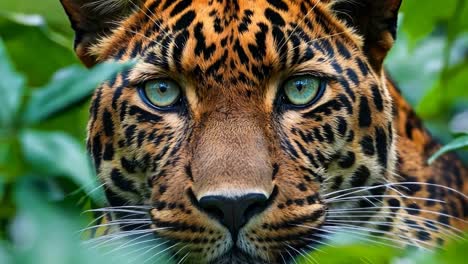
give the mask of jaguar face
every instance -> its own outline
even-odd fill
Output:
[[[364,1],[362,7],[339,1],[324,0],[294,1],[271,0],[259,1],[240,0],[236,1],[113,1],[114,7],[97,8],[82,1],[62,0],[77,33],[76,51],[86,65],[104,61],[136,61],[135,66],[100,86],[93,97],[89,124],[88,146],[100,179],[103,183],[109,203],[114,208],[143,205],[149,208],[147,228],[156,236],[168,241],[177,258],[196,263],[272,263],[283,262],[311,249],[329,233],[328,211],[343,208],[365,208],[382,202],[381,198],[366,199],[366,195],[384,194],[386,189],[380,186],[392,178],[395,156],[392,121],[392,101],[382,76],[381,63],[391,45],[399,1]],[[343,190],[355,190],[369,188],[360,194],[365,198],[338,199]],[[374,16],[360,16],[361,8],[367,8]],[[127,226],[123,230],[133,230],[135,225]]]

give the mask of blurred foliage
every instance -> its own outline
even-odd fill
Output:
[[[89,95],[98,83],[128,66],[114,63],[100,65],[89,71],[80,66],[72,51],[72,35],[67,18],[57,0],[42,0],[32,5],[30,0],[0,1],[0,103],[3,107],[0,111],[0,263],[33,263],[37,264],[88,263],[108,263],[109,259],[94,250],[84,248],[76,231],[92,221],[92,216],[80,212],[103,203],[103,197],[85,153],[84,144]],[[402,89],[405,96],[424,119],[431,131],[445,142],[451,142],[432,159],[445,152],[466,147],[468,143],[468,27],[468,4],[465,0],[425,1],[404,0],[399,38],[387,61],[387,69]],[[433,253],[406,251],[380,246],[355,243],[340,245],[314,252],[306,258],[297,260],[301,263],[325,262],[331,263],[463,263],[468,251],[468,245],[466,241],[450,245],[446,250]],[[125,258],[117,258],[111,263],[126,263]],[[463,156],[468,159],[466,152],[459,152]]]
[[[325,263],[330,264],[369,263],[384,263],[407,264],[459,264],[464,263],[468,254],[467,250],[468,246],[468,237],[464,240],[448,244],[443,250],[435,251],[426,251],[414,249],[410,249],[404,250],[379,244],[366,244],[352,239],[344,243],[339,241],[347,240],[346,235],[341,235],[334,244],[337,246],[330,246],[325,249],[320,249],[315,251],[311,254],[302,257],[298,259],[299,264]]]
[[[387,68],[402,90],[403,94],[415,107],[418,115],[422,117],[432,132],[443,141],[449,141],[455,135],[466,133],[468,129],[468,90],[465,86],[468,82],[468,3],[463,0],[455,0],[441,1],[432,0],[423,2],[417,1],[403,1],[398,40],[387,60]],[[468,157],[465,151],[462,156],[466,161]]]

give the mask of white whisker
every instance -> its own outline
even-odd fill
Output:
[[[144,234],[135,238],[131,239],[128,241],[122,244],[118,247],[105,253],[105,255],[110,254],[121,249],[132,247],[138,244],[146,243],[159,240],[161,238],[152,238],[148,240],[138,241],[137,240],[141,239],[144,237],[151,235],[154,235],[151,233],[147,233],[149,234]],[[132,244],[133,241],[137,241],[137,242]]]
[[[149,258],[145,260],[142,264],[146,263],[155,257],[179,245],[180,245],[180,242],[179,242],[175,244],[166,248],[163,250],[158,252]],[[154,248],[150,249],[153,250],[153,249]],[[167,242],[169,242],[168,240]]]
[[[104,208],[100,208],[98,209],[92,209],[84,211],[85,212],[115,212],[132,213],[137,214],[146,215],[149,213],[147,212],[137,211],[133,210],[123,209],[118,209]]]
[[[289,251],[290,250],[285,249],[286,252],[291,258],[295,264],[298,264],[294,257]]]
[[[345,197],[338,199],[325,200],[326,203],[333,203],[337,202],[346,201],[361,200],[357,198],[404,198],[414,200],[428,201],[440,203],[446,203],[445,201],[436,199],[420,197],[412,196],[408,196],[388,195],[362,195],[364,196],[359,196]]]
[[[363,208],[337,209],[327,210],[327,212],[334,212],[338,211],[338,210],[343,212],[345,211],[364,210],[384,209],[403,209],[407,211],[416,211],[423,212],[446,217],[458,220],[464,223],[467,223],[468,221],[465,220],[458,217],[436,211],[429,210],[423,209],[418,209],[406,207],[383,206],[382,206],[380,207],[371,207]]]
[[[317,6],[320,2],[321,1],[317,1],[313,7],[308,11],[297,25],[296,25],[288,36],[280,46],[278,49],[279,52],[287,43],[299,27],[305,20],[309,15],[310,13],[314,11]]]
[[[150,224],[153,222],[149,220],[137,220],[135,221],[121,221],[109,223],[96,225],[85,228],[80,230],[79,232],[83,232],[88,230],[95,229],[102,227],[111,226],[118,226],[124,224],[131,224],[129,225],[138,224]]]
[[[357,211],[345,212],[337,211],[339,212],[334,212],[327,215],[327,219],[340,218],[366,217],[388,217],[390,216],[397,219],[403,221],[405,220],[404,216],[410,217],[413,219],[424,221],[428,221],[430,225],[435,227],[427,227],[432,230],[440,229],[439,231],[443,233],[451,236],[455,236],[463,240],[463,237],[457,234],[462,234],[463,231],[447,224],[438,221],[433,219],[413,215],[409,215],[404,213],[385,211],[377,211],[373,214],[369,211]]]
[[[395,234],[391,232],[379,230],[374,228],[365,227],[361,226],[353,225],[340,224],[339,226],[328,226],[328,228],[343,229],[360,231],[364,231],[366,236],[370,237],[374,237],[379,239],[381,240],[385,240],[395,242],[398,244],[406,243],[400,240],[394,239],[390,237],[382,236],[378,236],[370,234],[368,233],[371,232],[386,235],[394,236]],[[428,245],[430,247],[437,247],[437,246],[431,243],[413,238],[409,236],[405,236],[401,235],[402,238],[411,240],[412,242],[416,242]],[[422,248],[427,249],[420,245],[415,243],[416,246]],[[401,248],[401,245],[397,247]]]
[[[179,260],[177,264],[183,264],[186,260],[190,253],[189,251],[188,253],[187,253]]]

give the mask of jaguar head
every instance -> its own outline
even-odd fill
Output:
[[[75,50],[85,65],[91,66],[99,62],[136,60],[135,66],[102,84],[96,91],[92,100],[88,130],[88,146],[98,174],[116,218],[125,219],[125,208],[147,208],[145,220],[120,226],[122,230],[132,231],[144,222],[144,229],[165,241],[177,258],[202,263],[269,263],[284,262],[309,250],[333,233],[333,222],[327,221],[328,211],[346,208],[364,208],[383,201],[378,196],[386,191],[382,184],[392,177],[395,156],[392,120],[392,101],[385,85],[382,63],[394,40],[399,0],[358,1],[318,0],[289,1],[283,0],[248,1],[181,0],[177,1],[139,0],[61,0],[76,33]],[[363,190],[358,198],[343,195],[351,190]]]

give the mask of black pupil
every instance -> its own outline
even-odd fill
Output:
[[[168,85],[166,83],[162,83],[159,85],[159,89],[161,93],[165,93],[168,89]]]
[[[304,83],[301,81],[296,81],[296,87],[299,92],[300,92],[302,91],[304,87]]]

